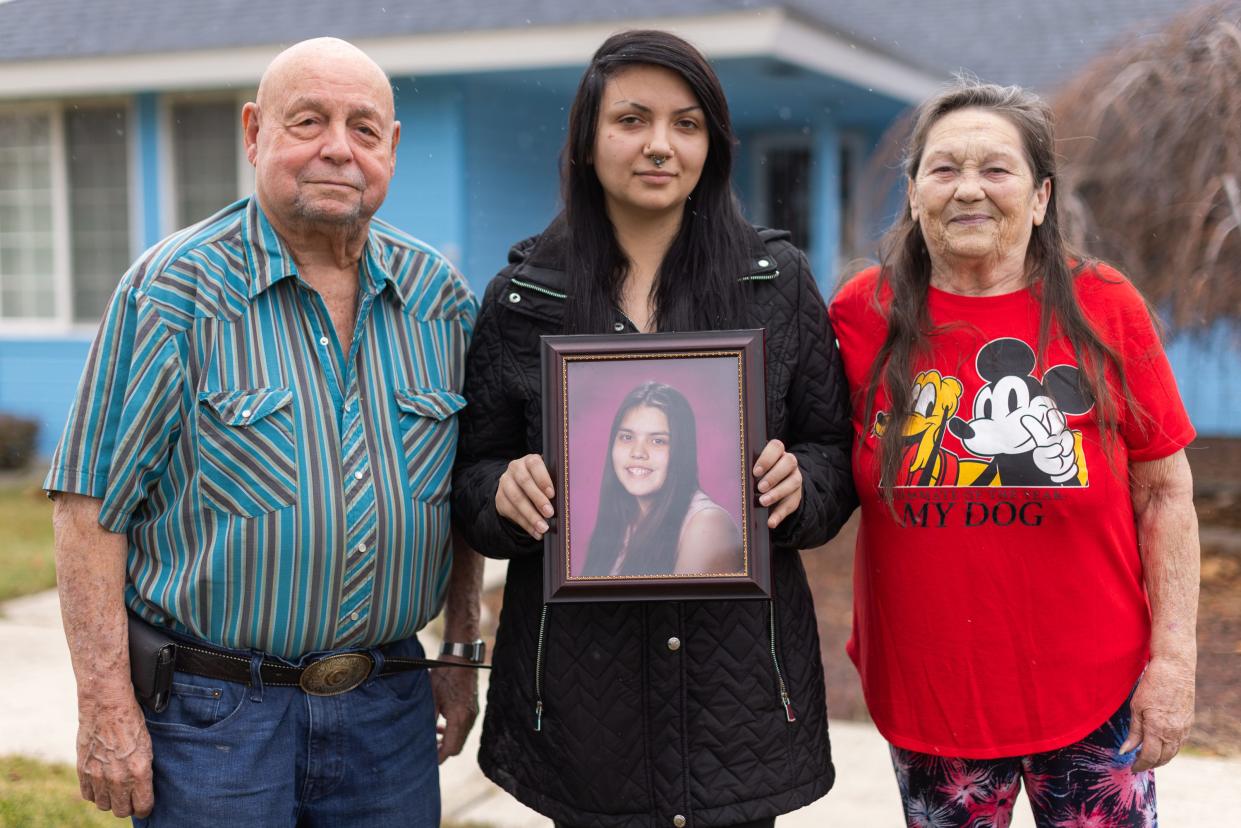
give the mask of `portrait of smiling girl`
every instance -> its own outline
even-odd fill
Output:
[[[741,535],[730,514],[700,490],[696,420],[691,405],[682,393],[663,383],[647,382],[632,390],[622,402],[612,423],[599,498],[599,512],[582,575],[717,574],[740,571],[742,564]]]

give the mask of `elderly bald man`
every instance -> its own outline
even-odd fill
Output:
[[[53,498],[60,596],[79,697],[78,771],[83,797],[138,824],[189,826],[438,825],[438,760],[459,751],[477,710],[475,672],[437,665],[430,675],[415,633],[447,603],[445,631],[454,662],[482,661],[477,625],[480,557],[452,542],[447,503],[465,354],[476,313],[476,301],[453,266],[427,245],[374,218],[394,172],[400,133],[388,78],[365,54],[341,40],[319,39],[297,44],[274,59],[241,117],[247,155],[256,172],[256,193],[151,248],[122,278],[94,344],[45,487]],[[437,744],[436,711],[446,720]]]

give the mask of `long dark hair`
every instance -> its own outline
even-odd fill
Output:
[[[622,401],[613,420],[606,449],[596,525],[591,537],[588,556],[583,571],[584,575],[605,575],[609,573],[629,534],[628,550],[621,574],[671,573],[675,565],[679,533],[693,496],[698,489],[698,470],[696,424],[692,408],[683,394],[671,386],[651,381],[634,388]],[[628,412],[642,406],[658,409],[667,417],[670,436],[669,459],[665,481],[647,515],[638,523],[639,505],[637,499],[624,488],[616,474],[612,458],[612,451],[621,423]]]
[[[631,30],[611,36],[599,47],[582,77],[569,116],[568,137],[563,156],[562,179],[570,286],[565,315],[565,331],[579,333],[610,331],[628,267],[605,208],[604,194],[592,162],[603,90],[610,77],[627,68],[646,64],[675,72],[687,83],[703,110],[709,141],[707,155],[699,182],[686,202],[680,228],[665,256],[653,286],[656,329],[663,331],[735,327],[741,306],[738,264],[746,261],[745,224],[731,186],[734,138],[725,94],[712,67],[695,47],[670,33],[653,30]]]
[[[1118,408],[1104,381],[1109,368],[1115,372],[1125,403],[1137,411],[1122,365],[1114,350],[1097,335],[1077,303],[1073,280],[1085,262],[1066,243],[1060,226],[1055,178],[1057,174],[1053,117],[1050,107],[1037,96],[1016,86],[1004,87],[963,78],[919,107],[905,154],[904,169],[910,183],[916,179],[929,132],[938,120],[957,109],[977,108],[996,113],[1014,125],[1021,136],[1023,149],[1037,188],[1049,179],[1054,181],[1043,222],[1033,228],[1026,255],[1025,278],[1042,300],[1037,360],[1042,365],[1053,326],[1068,340],[1079,364],[1082,390],[1095,400],[1094,414],[1109,459],[1117,428]],[[877,304],[885,285],[891,289],[887,334],[873,364],[866,393],[865,422],[871,421],[878,388],[884,388],[891,417],[880,438],[881,485],[884,499],[891,506],[903,448],[903,431],[910,415],[915,358],[926,352],[932,328],[927,304],[932,265],[925,240],[906,198],[902,214],[881,243],[881,272],[874,300]]]

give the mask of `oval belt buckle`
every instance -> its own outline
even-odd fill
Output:
[[[373,661],[370,655],[365,653],[343,653],[326,657],[304,668],[299,681],[300,688],[308,694],[318,696],[335,696],[349,691],[360,685],[369,675],[373,666]]]

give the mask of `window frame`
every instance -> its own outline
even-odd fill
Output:
[[[753,203],[753,221],[760,226],[771,226],[770,194],[767,167],[764,160],[770,152],[786,150],[806,150],[810,155],[812,166],[816,159],[814,132],[781,130],[777,131],[763,131],[754,136],[750,156],[750,175]],[[813,214],[808,223],[811,233],[811,244],[815,242],[816,229]],[[812,182],[807,182],[810,204],[813,209],[814,197]],[[806,245],[806,240],[793,240],[800,246]]]
[[[257,99],[257,88],[238,91],[225,90],[165,93],[160,95],[158,107],[159,196],[160,200],[159,221],[162,236],[166,236],[180,229],[176,214],[179,195],[176,175],[177,151],[174,136],[173,110],[177,105],[230,103],[234,105],[238,116],[236,131],[237,166],[235,172],[235,200],[252,193],[254,186],[254,171],[247,159],[240,121],[240,110],[245,103]],[[201,216],[192,221],[207,217]]]
[[[75,98],[60,102],[60,139],[52,153],[61,165],[61,177],[58,181],[53,173],[52,185],[60,187],[65,217],[63,221],[63,232],[57,232],[57,245],[65,245],[65,276],[63,280],[63,295],[57,294],[57,320],[63,324],[63,330],[79,333],[93,333],[103,318],[88,322],[73,318],[73,261],[72,246],[73,224],[69,219],[68,133],[66,127],[66,112],[74,107],[114,107],[123,111],[125,120],[125,162],[129,169],[125,170],[125,208],[129,215],[128,261],[124,269],[117,274],[118,281],[143,249],[143,171],[141,167],[141,126],[138,122],[137,104],[134,97],[112,94],[95,98]]]
[[[839,133],[840,154],[848,153],[849,194],[844,192],[845,181],[841,181],[842,193],[840,209],[840,237],[837,248],[836,273],[842,272],[848,262],[868,254],[870,240],[867,234],[859,198],[859,185],[863,182],[869,157],[867,136],[861,129],[842,129]],[[844,164],[841,164],[841,176],[845,175]]]
[[[867,134],[859,128],[842,127],[836,131],[839,151],[833,162],[839,164],[844,153],[848,150],[850,183],[854,187],[847,202],[843,196],[839,205],[839,227],[838,238],[834,240],[835,261],[830,263],[834,272],[841,272],[848,262],[866,248],[865,228],[860,225],[857,185],[861,182],[869,159]],[[771,151],[803,149],[809,152],[813,165],[823,161],[818,155],[814,132],[778,130],[758,132],[753,138],[749,159],[753,221],[761,226],[771,226],[768,179],[763,159]],[[812,256],[823,245],[822,230],[816,223],[813,212],[810,219],[811,239],[804,252]],[[809,202],[813,211],[816,205],[813,184],[811,182]]]
[[[13,317],[4,315],[4,309],[0,307],[0,333],[37,333],[52,329],[63,330],[70,326],[72,319],[72,289],[70,281],[70,252],[67,165],[64,123],[64,105],[57,101],[0,102],[0,115],[42,115],[48,118],[48,129],[51,199],[52,263],[53,315],[49,317]]]

